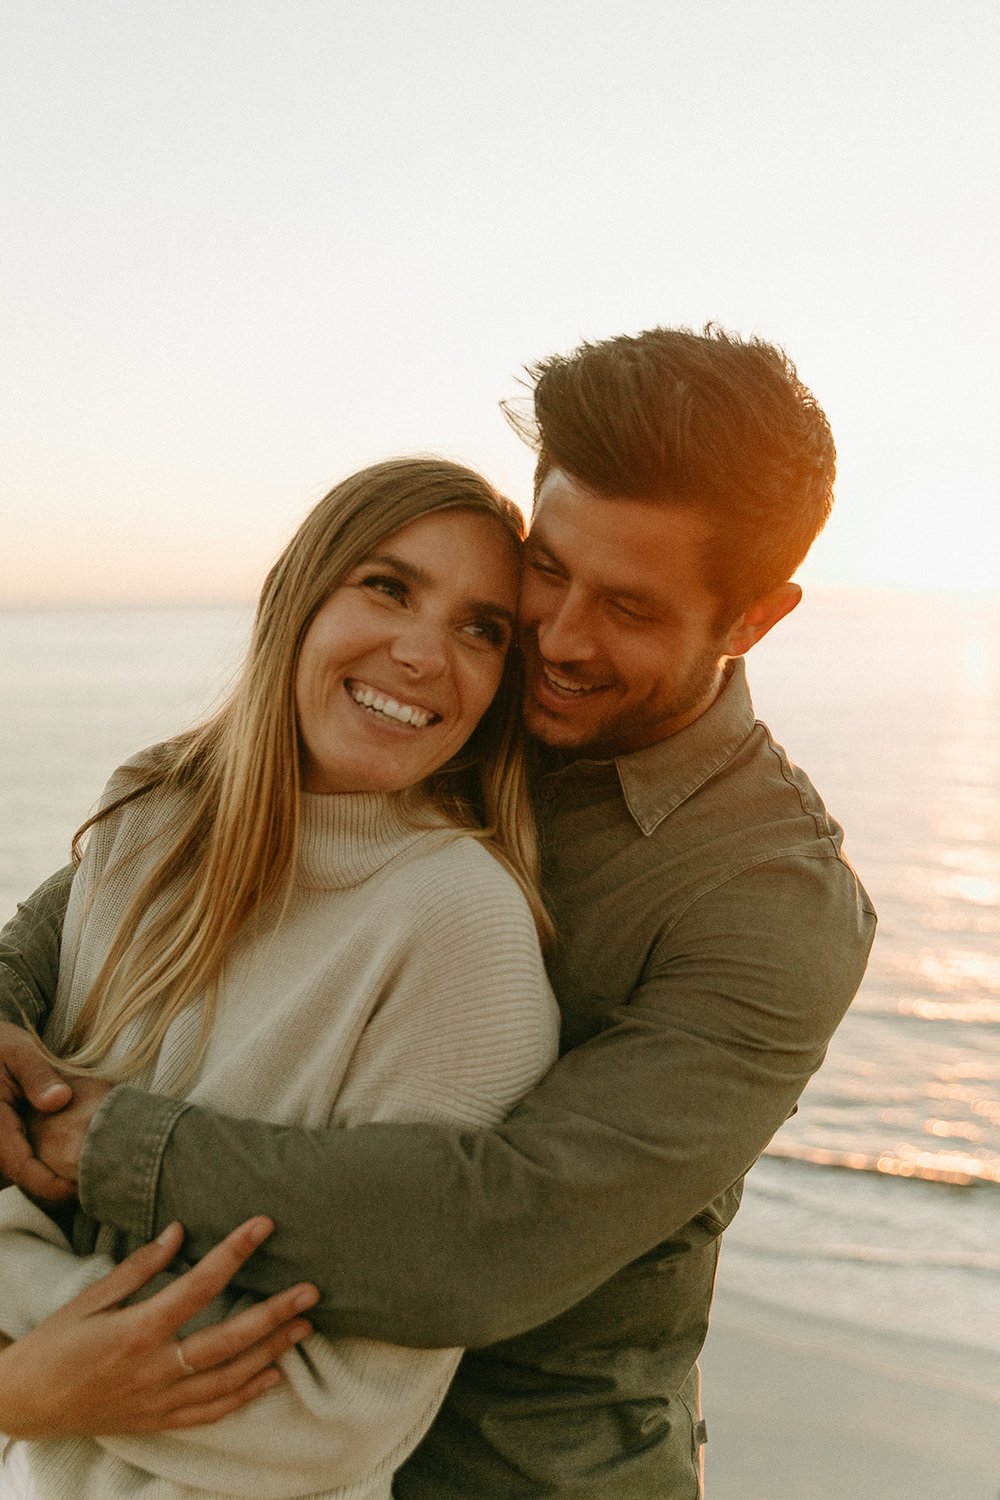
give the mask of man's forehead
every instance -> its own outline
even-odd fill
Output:
[[[528,540],[528,554],[547,555],[565,575],[597,596],[613,599],[665,619],[702,611],[715,612],[718,603],[706,579],[706,555],[713,533],[704,513],[682,504],[597,494],[566,474],[553,470],[541,486]]]
[[[682,503],[598,494],[557,471],[552,471],[540,490],[530,525],[529,538],[536,546],[555,549],[561,545],[583,549],[589,543],[601,549],[593,561],[616,559],[641,569],[681,554],[699,556],[712,534],[712,526],[701,511]]]

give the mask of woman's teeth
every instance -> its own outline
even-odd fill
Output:
[[[428,711],[414,705],[401,704],[393,698],[383,696],[371,688],[351,685],[349,692],[356,703],[395,720],[419,728],[425,727],[434,716]]]

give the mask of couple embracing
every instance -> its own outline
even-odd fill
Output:
[[[588,346],[535,367],[536,506],[526,540],[516,511],[470,470],[429,458],[381,463],[337,485],[309,516],[265,581],[246,663],[230,698],[205,725],[134,757],[113,776],[76,861],[22,907],[0,942],[0,1168],[11,1182],[0,1209],[0,1431],[9,1436],[0,1495],[447,1500],[693,1500],[702,1494],[699,1371],[721,1235],[738,1206],[743,1176],[794,1106],[861,980],[875,919],[819,796],[752,713],[742,657],[801,597],[791,578],[830,511],[835,453],[825,417],[780,350],[720,333],[657,329]]]

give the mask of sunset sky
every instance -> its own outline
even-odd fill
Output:
[[[997,591],[1000,299],[997,292],[1000,8],[993,0],[754,0],[576,0],[368,0],[4,0],[0,13],[2,391],[0,605],[247,599],[305,510],[345,471],[395,452],[436,450],[478,466],[523,504],[530,495],[531,456],[506,427],[496,403],[516,393],[523,363],[587,339],[661,323],[699,327],[710,320],[784,344],[829,414],[841,453],[837,511],[801,576],[818,583]]]

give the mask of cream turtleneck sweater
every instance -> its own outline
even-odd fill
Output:
[[[313,1127],[377,1120],[454,1122],[486,1128],[500,1119],[555,1058],[558,1022],[528,906],[512,878],[478,841],[449,827],[414,828],[398,795],[304,796],[302,838],[292,897],[279,926],[235,941],[224,975],[208,1049],[186,1097],[224,1112]],[[253,1405],[211,1426],[157,1435],[38,1441],[23,1446],[36,1489],[51,1500],[104,1500],[111,1495],[156,1500],[228,1496],[382,1500],[390,1495],[391,1475],[423,1435],[442,1400],[459,1358],[458,1350],[416,1350],[356,1339],[330,1340],[315,1334],[281,1359],[285,1379]],[[147,796],[97,825],[76,878],[64,930],[58,997],[47,1036],[57,1044],[72,1022],[111,942],[127,896],[145,869],[141,855],[122,878],[98,884],[110,861],[147,841],[158,808]],[[100,1228],[93,1255],[74,1255],[58,1229],[15,1188],[0,1193],[0,1329],[19,1337],[134,1246],[114,1230]],[[142,1086],[170,1094],[194,1044],[197,1006],[177,1018]],[[336,1235],[337,1205],[316,1204]]]

